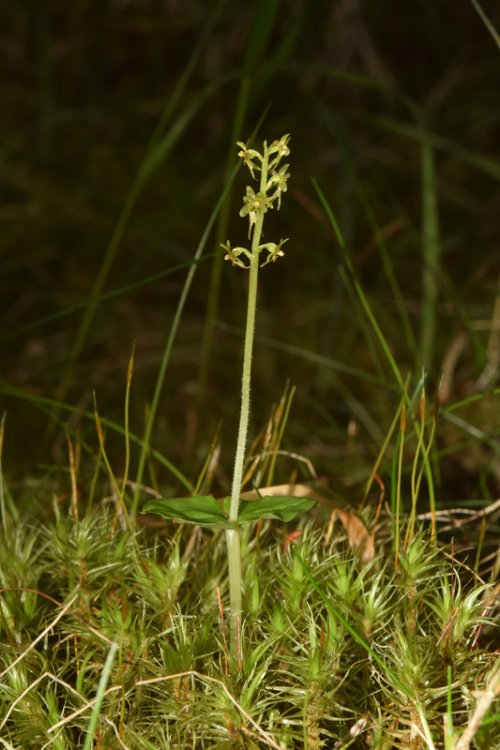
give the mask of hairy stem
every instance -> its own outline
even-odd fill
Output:
[[[258,282],[259,260],[259,250],[264,214],[259,212],[256,217],[252,238],[252,249],[250,266],[243,362],[240,415],[231,496],[229,519],[232,523],[237,523],[242,481],[250,410],[251,374]],[[238,659],[242,603],[242,592],[240,534],[238,528],[226,531],[226,538],[228,557],[230,596],[230,650],[234,659]],[[265,191],[267,180],[267,153],[262,165],[260,185],[261,192]]]

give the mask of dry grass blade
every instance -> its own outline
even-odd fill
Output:
[[[479,691],[476,693],[478,700],[475,710],[463,734],[456,744],[455,750],[469,750],[472,741],[479,728],[482,721],[493,702],[500,693],[500,661],[499,661],[484,691]]]

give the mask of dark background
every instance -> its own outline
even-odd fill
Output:
[[[41,399],[91,411],[94,390],[102,414],[122,424],[127,362],[136,341],[130,429],[140,436],[164,346],[188,268],[164,273],[191,260],[225,183],[228,160],[235,159],[234,139],[247,139],[264,114],[257,141],[291,134],[291,178],[281,211],[268,217],[266,240],[290,237],[284,258],[262,271],[254,373],[254,431],[259,428],[289,379],[298,388],[286,435],[287,447],[310,456],[318,470],[348,487],[367,477],[401,398],[395,380],[346,274],[342,257],[310,179],[315,177],[335,212],[358,278],[403,375],[411,372],[414,386],[422,370],[418,344],[422,322],[422,133],[431,138],[436,170],[441,252],[437,327],[432,359],[427,363],[430,399],[455,342],[463,342],[453,369],[447,406],[473,394],[486,365],[499,268],[500,165],[499,110],[500,51],[471,2],[321,1],[222,2],[114,0],[22,0],[3,3],[0,12],[0,170],[1,398],[7,414],[4,463],[12,475],[66,460],[64,423],[93,451],[97,445],[93,423]],[[209,359],[201,356],[214,261],[210,256],[198,268],[175,343],[154,434],[154,445],[195,479],[219,419],[224,427],[220,483],[228,481],[237,411],[245,301],[245,273],[224,263]],[[438,431],[443,498],[454,500],[495,495],[498,479],[493,466],[498,399],[486,396],[459,417],[484,437],[477,442],[470,430],[444,419]],[[75,337],[88,301],[152,141],[170,145],[135,193],[100,293],[118,292],[98,303],[78,357],[71,358]],[[241,171],[234,185],[227,238],[241,245],[248,229],[237,215],[248,176]],[[232,133],[242,85],[249,89],[241,132]],[[499,3],[481,4],[496,28],[500,27]],[[214,230],[204,251],[208,257],[218,248]],[[402,296],[397,301],[389,277],[395,278]],[[401,323],[403,308],[415,341]],[[127,287],[157,274],[154,279],[131,290]]]

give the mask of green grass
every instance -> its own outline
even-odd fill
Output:
[[[41,497],[20,513],[16,496],[4,479],[1,486],[2,536],[0,547],[0,736],[5,747],[110,748],[324,748],[494,748],[500,741],[498,673],[495,562],[477,555],[475,572],[465,554],[447,546],[416,518],[406,520],[401,507],[375,511],[375,502],[368,503],[353,534],[349,529],[355,516],[320,484],[309,484],[322,500],[312,518],[305,516],[295,525],[265,521],[242,528],[243,619],[237,672],[231,667],[230,627],[224,603],[229,593],[225,532],[170,522],[151,526],[152,516],[124,519],[121,504],[131,502],[134,489],[116,479],[107,459],[98,461],[83,492],[74,489],[87,474],[85,466],[70,462],[71,497],[62,502],[54,496],[51,508]],[[286,391],[250,451],[260,457],[246,473],[271,484],[278,464],[289,454],[280,449],[292,394]],[[400,461],[392,480],[399,487],[416,490],[413,478],[402,474]],[[455,537],[459,542],[461,516],[450,510],[437,518],[455,525]],[[213,452],[195,485],[210,488]],[[374,549],[361,558],[360,534],[372,534]],[[98,486],[111,487],[111,497],[90,499]],[[422,438],[413,434],[414,460],[418,462]],[[343,524],[332,527],[330,513],[335,509]],[[302,471],[296,457],[289,456],[296,471]],[[389,431],[385,448],[397,438]],[[407,435],[404,456],[413,440]]]
[[[446,715],[459,738],[499,660],[486,646],[493,639],[491,587],[480,584],[462,564],[430,546],[426,533],[418,533],[401,557],[397,574],[392,565],[391,542],[380,525],[375,558],[363,567],[339,532],[324,546],[325,531],[307,521],[301,524],[302,536],[289,548],[285,529],[269,522],[245,532],[243,561],[245,618],[241,672],[236,681],[228,674],[229,646],[218,600],[228,595],[224,534],[165,528],[159,533],[122,532],[113,513],[101,507],[78,521],[57,512],[57,523],[6,518],[0,558],[2,625],[0,709],[2,741],[9,747],[38,748],[52,741],[57,748],[91,747],[89,734],[104,747],[152,748],[221,747],[365,747],[443,747],[443,722]],[[475,748],[494,748],[500,740],[498,722],[478,727]]]

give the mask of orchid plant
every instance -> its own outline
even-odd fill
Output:
[[[239,216],[248,218],[250,247],[231,247],[229,240],[221,246],[226,251],[225,258],[235,266],[249,271],[249,282],[243,357],[240,416],[231,493],[221,504],[213,496],[198,496],[190,498],[163,498],[152,500],[145,505],[144,511],[158,514],[164,518],[224,529],[226,534],[229,575],[230,609],[230,650],[235,664],[241,662],[241,636],[242,590],[240,531],[242,525],[266,518],[275,518],[289,522],[300,512],[308,511],[314,503],[313,499],[291,496],[267,497],[254,501],[241,501],[241,494],[250,409],[251,377],[259,269],[283,256],[286,239],[275,242],[261,243],[265,215],[270,210],[280,208],[282,196],[287,190],[289,175],[289,164],[281,161],[290,154],[288,134],[268,145],[265,140],[261,152],[242,142],[236,143],[240,150],[238,155],[249,170],[251,177],[259,183],[257,193],[252,186],[247,186]]]

